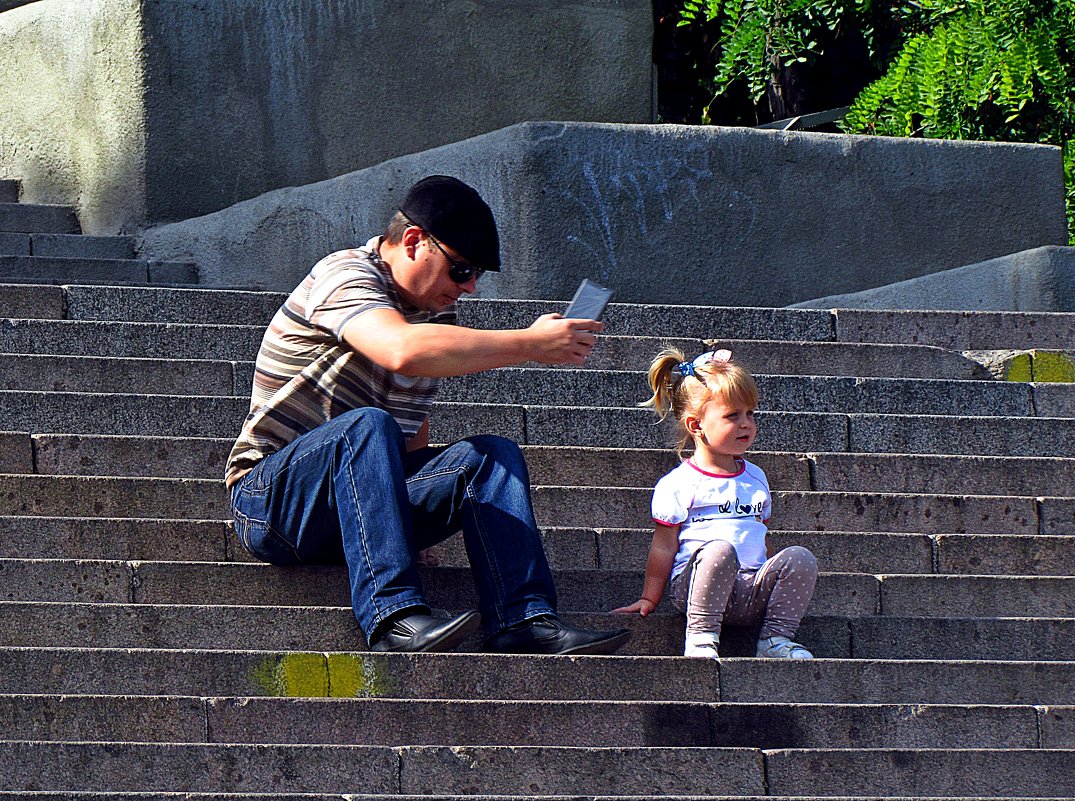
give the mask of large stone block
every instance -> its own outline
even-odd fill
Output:
[[[1075,312],[1075,247],[1040,247],[961,267],[853,293],[823,297],[797,304],[804,308],[919,309],[1061,312]]]
[[[652,8],[647,0],[453,0],[436,4],[382,0],[218,0],[208,3],[167,0],[43,0],[0,17],[0,39],[5,56],[0,66],[0,172],[23,179],[23,200],[77,204],[87,233],[131,232],[148,222],[178,220],[210,212],[278,187],[311,183],[529,119],[652,122]],[[286,214],[276,220],[285,230],[304,221]]]
[[[153,258],[194,259],[209,285],[251,285],[290,290],[322,255],[379,233],[409,184],[428,173],[454,174],[481,190],[499,220],[505,270],[482,279],[482,293],[488,297],[569,299],[581,278],[592,277],[614,288],[620,302],[780,306],[828,293],[856,291],[1038,246],[1065,242],[1060,150],[1043,146],[913,140],[714,127],[525,123],[456,144],[405,157],[312,186],[280,190],[207,217],[146,232],[142,249]],[[712,336],[744,336],[732,329]]]

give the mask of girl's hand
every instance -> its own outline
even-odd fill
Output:
[[[642,598],[628,606],[618,608],[613,610],[613,614],[632,614],[637,613],[644,617],[654,611],[656,606],[653,602],[644,598]]]

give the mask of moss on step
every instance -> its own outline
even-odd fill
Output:
[[[329,693],[333,697],[380,697],[394,694],[395,682],[387,670],[383,659],[379,659],[365,654],[328,654]]]
[[[308,653],[291,653],[276,657],[271,657],[263,661],[253,672],[251,678],[265,695],[281,697],[326,697],[329,693],[329,677],[325,658],[322,654]]]
[[[1004,376],[1006,380],[1019,382],[1075,383],[1075,357],[1065,352],[1033,350],[1018,354],[1009,360]]]
[[[259,664],[251,674],[251,679],[264,695],[278,697],[380,697],[394,694],[396,683],[383,660],[366,654],[337,654],[292,653],[268,658]]]

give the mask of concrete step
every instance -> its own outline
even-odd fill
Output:
[[[968,416],[1022,416],[1036,414],[1035,384],[911,379],[757,375],[764,408],[772,410],[861,413],[887,411],[910,414],[942,414],[956,407]],[[88,356],[2,354],[0,358],[0,371],[7,389],[134,393],[151,386],[160,394],[184,394],[249,396],[254,370],[252,362],[215,362],[198,359],[155,359]],[[438,397],[444,402],[481,403],[492,397],[503,403],[546,405],[551,401],[560,405],[586,407],[631,407],[647,396],[644,374],[629,371],[519,368],[505,368],[494,372],[445,379]],[[1049,386],[1051,403],[1075,406],[1075,384]],[[181,379],[196,364],[207,380],[197,383]],[[162,378],[162,387],[136,378],[142,373]],[[167,374],[172,363],[177,377]],[[24,363],[40,368],[23,370]],[[182,387],[183,393],[169,389],[174,386]],[[220,380],[212,381],[208,377],[220,374]]]
[[[579,748],[552,746],[293,746],[200,744],[50,743],[11,741],[0,746],[0,770],[9,777],[9,787],[63,790],[213,792],[350,792],[435,795],[458,794],[596,795],[695,796],[762,795],[959,797],[1069,797],[1075,790],[1075,751],[1068,749],[775,749],[666,747],[662,748]]]
[[[921,416],[887,415],[849,415],[848,451],[862,453],[897,454],[918,454],[1048,456],[1069,458],[1075,455],[1075,421],[1068,418],[1040,417],[1035,419],[1004,417]]]
[[[1075,490],[1075,463],[1069,458],[948,456],[916,454],[912,458],[896,454],[818,454],[809,455],[812,489],[869,491],[883,488],[886,492],[915,492],[927,488],[947,494],[991,494],[996,491],[1013,494],[1065,495]]]
[[[92,236],[72,234],[51,234],[5,233],[0,235],[0,255],[11,256],[27,256],[90,259],[130,260],[135,258],[133,238],[116,236]]]
[[[769,543],[777,549],[800,544],[810,549],[826,569],[848,572],[920,574],[1021,576],[1075,575],[1075,556],[1070,550],[1075,541],[1070,536],[1008,535],[885,533],[869,532],[799,531],[776,528],[769,531]],[[651,529],[598,529],[596,533],[600,568],[629,570],[645,563],[652,534]],[[464,564],[461,553],[453,559],[454,542],[444,546],[442,563]],[[547,544],[552,536],[567,529],[545,529]],[[564,537],[552,540],[561,548]],[[568,553],[579,555],[577,548]]]
[[[150,359],[194,358],[231,361],[253,361],[264,333],[264,327],[256,326],[162,323],[117,323],[105,321],[95,321],[24,319],[1,319],[0,324],[0,352],[25,354],[128,357]],[[25,303],[19,310],[27,309]]]
[[[1063,495],[1075,489],[1075,464],[1069,459],[1043,457],[915,456],[914,460],[898,454],[789,453],[751,451],[750,460],[764,469],[772,486],[787,490],[915,492],[925,487],[947,494]],[[35,435],[0,432],[0,472],[71,475],[215,478],[222,476],[223,466],[234,440],[230,438],[187,438],[45,434]],[[574,486],[601,486],[614,477],[616,485],[649,487],[678,463],[674,454],[667,449],[617,449],[523,445],[533,484],[549,484],[555,481]]]
[[[1075,339],[1075,313],[939,311],[881,311],[840,309],[835,312],[836,340],[841,341],[930,345],[955,351],[984,350],[1067,349]]]
[[[901,377],[925,379],[955,379],[990,380],[993,376],[982,364],[959,353],[929,346],[894,344],[866,344],[835,342],[792,342],[710,339],[705,341],[705,349],[725,348],[731,350],[735,359],[754,374],[879,377]],[[646,367],[659,350],[643,348],[651,343],[651,338],[638,337],[639,347],[618,363],[621,369],[630,365]],[[608,337],[603,337],[589,362],[597,366]],[[702,348],[690,349],[680,348],[689,355],[702,352]]]
[[[235,801],[237,796],[230,793],[102,793],[71,791],[58,791],[43,793],[33,792],[0,791],[1,801],[103,801],[106,797],[110,801]],[[429,795],[389,795],[299,793],[246,793],[241,797],[269,801],[429,801]],[[579,801],[580,796],[548,795],[537,796],[513,794],[482,794],[481,801],[533,801],[536,797],[546,801]],[[703,796],[708,801],[807,801],[803,796],[711,796]],[[896,797],[882,797],[872,794],[868,796],[841,796],[841,801],[897,801]],[[442,801],[469,801],[476,796],[436,794],[436,798]],[[700,796],[662,795],[668,801],[700,801]],[[944,801],[977,801],[977,799],[946,797]],[[34,2],[37,0],[7,0],[16,3]],[[1023,798],[1018,801],[1044,801]],[[590,796],[587,800],[599,801],[596,797]],[[1009,798],[995,801],[1016,801]],[[1,11],[4,0],[0,0]]]
[[[1075,455],[1075,418],[1015,417],[975,417],[857,414],[848,415],[799,412],[758,412],[759,436],[755,447],[761,450],[909,454],[947,454],[1069,457]],[[0,390],[0,430],[39,433],[234,438],[248,410],[249,400],[239,397],[181,396],[36,392]],[[670,448],[676,440],[674,427],[654,425],[654,416],[646,409],[593,409],[564,407],[437,403],[431,416],[432,441],[445,442],[480,433],[501,434],[524,444],[616,448]]]
[[[810,549],[828,571],[853,573],[1030,576],[1075,576],[1075,535],[933,535],[904,533],[795,531],[776,528],[769,533],[770,543],[778,549],[798,544]],[[92,518],[35,516],[0,517],[0,557],[36,559],[91,559],[151,561],[254,562],[225,522],[102,517]],[[652,533],[650,529],[590,529],[547,527],[541,533],[550,564],[557,569],[640,570],[646,559]],[[442,566],[463,568],[469,565],[460,537],[453,538],[437,547]]]
[[[5,741],[17,737],[43,742],[94,742],[122,737],[128,743],[218,743],[407,746],[417,745],[568,746],[580,748],[643,747],[732,748],[926,748],[942,741],[946,748],[1075,749],[1075,728],[1069,722],[1075,707],[1063,706],[1046,709],[1025,705],[694,703],[671,701],[532,701],[526,700],[322,699],[176,696],[65,696],[59,695],[0,695],[0,735]]]
[[[42,257],[57,257],[87,259],[131,260],[136,258],[133,238],[124,236],[78,236],[67,234],[34,234],[31,238],[31,255]]]
[[[1036,417],[964,417],[937,415],[877,414],[837,414],[813,412],[758,412],[759,435],[754,447],[763,450],[897,454],[943,454],[1071,457],[1075,454],[1075,419]],[[645,409],[586,408],[527,406],[522,441],[531,444],[628,448],[672,448],[678,435],[673,425],[657,426],[653,414]],[[432,426],[437,426],[439,410],[432,416]]]
[[[27,233],[4,232],[0,232],[0,255],[19,256],[27,256],[31,255],[31,235]]]
[[[86,258],[71,258],[38,255],[32,256],[10,256],[0,255],[0,281],[8,283],[63,283],[76,282],[86,284],[197,284],[198,277],[196,264],[184,262],[157,262],[128,259]]]
[[[1075,617],[1075,577],[959,576],[897,576],[887,575],[880,578],[880,611],[886,616],[943,618],[960,616],[1005,617],[1037,616],[1046,617]]]
[[[741,307],[694,307],[611,304],[605,317],[607,335],[661,337],[711,340],[733,331],[736,339],[922,345],[955,351],[1007,349],[1067,349],[1075,338],[1075,314],[1009,312],[915,312],[855,310],[765,309]],[[69,308],[67,319],[157,322],[257,325],[264,327],[286,297],[283,293],[230,290],[188,290],[145,287],[69,286],[62,290]],[[468,299],[460,303],[460,323],[470,326],[503,328],[527,326],[540,314],[564,311],[563,302]],[[0,301],[7,289],[0,286]]]
[[[345,566],[306,566],[283,569],[259,563],[147,562],[60,559],[42,560],[0,558],[0,600],[21,601],[174,604],[195,604],[209,597],[234,606],[348,606],[351,600]],[[823,572],[810,607],[811,615],[855,618],[879,614],[900,617],[1075,617],[1075,577],[950,576],[944,575],[876,575]],[[560,608],[572,612],[602,613],[634,600],[641,589],[642,565],[630,570],[557,570],[555,574]],[[439,607],[458,610],[478,605],[468,567],[422,568],[422,582],[431,603]],[[663,603],[669,614],[673,610],[667,597]]]
[[[104,603],[195,604],[209,597],[234,606],[350,606],[350,594],[345,566],[303,566],[285,570],[262,563],[143,562],[60,559],[56,560],[0,559],[0,600]],[[641,588],[642,570],[616,571],[606,570],[557,570],[555,575],[560,609],[573,612],[603,613],[634,600]],[[1060,617],[1071,614],[1075,579],[1010,579],[993,589],[993,597],[1006,590],[1010,595],[997,600],[998,611],[989,611],[986,599],[966,612],[987,614]],[[823,573],[810,608],[813,615],[871,616],[880,612],[881,582],[878,577],[858,574]],[[439,608],[462,609],[478,606],[469,567],[422,568],[422,584],[431,603]],[[951,586],[944,576],[933,582],[904,583],[891,590],[892,607],[911,609],[896,614],[933,616],[923,609],[931,598]],[[974,586],[962,586],[961,598],[972,594]],[[1052,588],[1057,596],[1037,605]],[[914,591],[926,597],[916,605]],[[673,608],[666,598],[664,606],[670,614]],[[977,582],[986,585],[990,580],[984,577]]]
[[[908,379],[757,375],[764,408],[774,410],[863,413],[889,410],[909,414],[942,414],[956,407],[969,416],[1023,416],[1035,414],[1035,384]],[[215,362],[191,359],[155,359],[84,356],[3,354],[0,358],[0,373],[7,389],[132,393],[151,387],[158,393],[249,397],[255,366],[250,362]],[[492,397],[503,403],[544,405],[550,403],[583,407],[632,407],[649,395],[641,372],[558,369],[508,368],[488,373],[446,379],[438,396],[442,402],[481,403]],[[1050,386],[1052,402],[1075,406],[1075,385]],[[205,375],[203,381],[184,380],[193,369]],[[140,380],[141,375],[162,377],[159,386],[152,379]],[[39,369],[24,369],[27,364]]]
[[[1021,383],[814,376],[757,375],[761,409],[820,412],[880,413],[942,415],[958,409],[963,416],[1021,416],[1034,414],[1032,385]],[[547,404],[551,401],[560,406],[600,407],[632,407],[650,396],[644,372],[513,368],[450,378],[443,381],[438,397],[445,401],[478,403],[493,397],[503,402]],[[1075,396],[1075,384],[1063,387]]]
[[[286,298],[286,294],[237,290],[182,289],[159,287],[121,287],[69,286],[61,289],[67,311],[64,318],[69,320],[198,324],[256,325],[263,329]]]
[[[0,390],[0,430],[68,434],[100,434],[230,438],[236,436],[249,407],[249,398],[242,397],[40,392]],[[480,433],[499,434],[524,443],[668,448],[674,441],[674,429],[654,426],[654,416],[645,409],[583,409],[564,407],[525,407],[520,405],[436,403],[431,418],[432,441],[446,442]],[[824,446],[826,450],[847,450],[847,418],[840,415],[776,412],[759,414],[758,419],[768,430],[758,438],[758,448],[793,451]],[[1067,427],[1068,421],[1055,422],[1026,418],[1028,425],[1049,430]]]
[[[774,523],[787,530],[1000,534],[1075,534],[1075,499],[993,496],[776,491],[774,495]],[[161,517],[188,520],[224,520],[230,515],[226,491],[222,482],[203,479],[123,478],[2,474],[0,478],[0,515],[107,517]],[[651,488],[607,488],[535,486],[533,492],[535,514],[541,526],[612,528],[635,527],[650,519]]]
[[[1024,498],[992,496],[774,491],[772,524],[788,530],[798,530],[1005,534],[1053,533],[1074,533],[1070,519],[1073,512],[1071,500],[1062,498]],[[594,527],[634,527],[648,517],[652,490],[648,488],[539,487],[534,487],[535,512],[543,526],[587,525],[592,519]]]
[[[66,314],[64,288],[57,286],[28,285],[20,284],[0,284],[0,305],[6,318],[34,318],[44,320],[62,320]],[[0,327],[6,326],[8,320],[0,318]]]
[[[132,649],[47,647],[37,648],[10,647],[0,650],[0,669],[5,677],[5,692],[22,694],[163,695],[522,700],[636,700],[700,702],[993,704],[1000,700],[1007,704],[1069,705],[1075,691],[1075,664],[1067,662],[884,660],[817,659],[806,665],[793,661],[730,658],[719,660],[620,656],[573,659],[545,656],[478,654],[389,654],[362,652],[312,652]]]
[[[137,359],[89,356],[48,356],[0,354],[0,383],[8,390],[103,393],[110,392],[125,392],[136,393],[141,389],[151,389],[157,393],[173,395],[236,396],[249,393],[252,380],[253,365],[238,365],[231,362],[188,359]]]
[[[253,560],[242,548],[234,534],[225,522],[134,518],[36,517],[0,517],[0,554],[5,558],[45,558],[144,560],[161,559],[203,561]]]
[[[861,310],[764,309],[748,307],[679,306],[612,303],[603,317],[607,334],[670,337],[690,337],[713,340],[731,335],[738,339],[760,339],[929,345],[955,351],[1001,349],[1066,349],[1075,338],[1075,314],[1024,312],[948,312],[926,311],[900,312]],[[519,327],[527,325],[539,314],[563,311],[564,303],[541,301],[489,300],[468,299],[460,304],[460,321],[478,327]],[[812,317],[794,317],[791,312],[814,312]],[[758,335],[757,330],[767,328],[775,335]]]
[[[0,647],[53,647],[60,636],[66,646],[85,648],[142,648],[234,650],[356,650],[366,646],[349,607],[194,605],[1,601],[0,610]],[[928,618],[817,616],[807,614],[796,637],[820,658],[966,660],[1075,661],[1075,621],[1070,618]],[[681,655],[684,625],[682,615],[660,612],[644,618],[607,614],[563,612],[564,619],[573,624],[601,629],[630,628],[634,637],[622,650],[623,655]],[[731,628],[721,637],[722,656],[746,656],[754,654],[755,631]],[[480,639],[476,637],[459,650],[479,651]]]
[[[68,206],[9,202],[0,202],[0,232],[15,232],[61,234],[80,234],[81,230],[74,209]]]
[[[860,345],[855,343],[756,341],[737,340],[714,343],[696,339],[676,339],[636,336],[604,336],[583,369],[603,370],[645,367],[664,344],[674,344],[687,353],[698,353],[715,345],[731,348],[738,359],[755,372],[784,375],[854,375],[859,376],[991,380],[992,376],[982,365],[959,354],[931,347],[892,345]],[[0,352],[63,355],[89,355],[155,358],[200,358],[253,361],[265,329],[262,325],[218,325],[167,323],[120,323],[100,321],[13,319],[0,321]]]
[[[13,179],[0,179],[0,203],[18,203],[21,192],[21,182]]]

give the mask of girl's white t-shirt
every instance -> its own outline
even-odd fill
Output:
[[[699,548],[713,540],[723,540],[734,546],[741,568],[759,569],[767,559],[765,537],[771,512],[771,494],[765,474],[758,466],[741,459],[741,469],[733,475],[708,473],[686,460],[658,482],[654,490],[651,508],[654,521],[668,525],[679,525],[679,548],[672,568],[672,578],[681,572]]]

